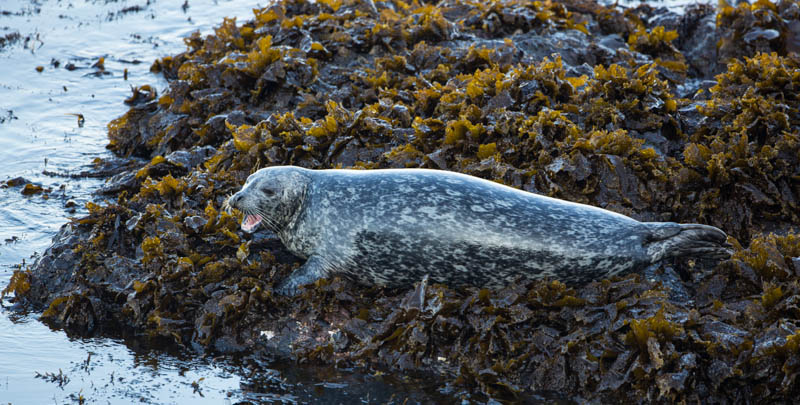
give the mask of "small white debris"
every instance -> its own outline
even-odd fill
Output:
[[[275,332],[266,330],[260,332],[260,336],[263,337],[264,337],[268,340],[273,339],[271,338],[275,337]]]

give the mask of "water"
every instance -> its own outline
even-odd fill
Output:
[[[127,347],[117,340],[105,339],[70,339],[62,332],[53,331],[37,321],[28,317],[16,319],[4,311],[0,326],[0,395],[3,403],[22,404],[54,404],[77,403],[81,395],[88,403],[107,404],[128,404],[138,402],[157,404],[177,404],[189,399],[196,404],[221,404],[229,395],[234,399],[243,395],[239,389],[240,378],[231,371],[204,360],[188,362],[176,357],[150,350],[138,350]],[[198,384],[198,391],[193,388],[192,383]],[[51,378],[65,375],[65,379]]]
[[[112,157],[106,149],[106,123],[128,110],[122,101],[131,94],[130,86],[149,84],[163,91],[168,83],[148,71],[152,61],[185,50],[182,39],[197,30],[207,34],[226,16],[246,20],[260,3],[234,0],[148,1],[102,0],[3,0],[0,4],[0,52],[0,185],[18,176],[52,191],[24,197],[21,186],[0,188],[0,290],[7,285],[14,268],[47,248],[51,239],[68,217],[83,215],[85,202],[96,199],[92,194],[102,183],[101,179],[71,178],[67,175],[92,170],[92,159]],[[431,401],[437,390],[395,380],[390,376],[373,376],[321,367],[298,367],[288,364],[260,364],[261,374],[249,376],[254,367],[229,358],[210,359],[186,356],[150,347],[138,347],[136,341],[105,338],[72,338],[37,321],[37,314],[20,314],[8,311],[8,296],[0,309],[0,404],[66,404],[79,403],[118,404],[142,403],[159,404],[226,404],[246,400],[258,403],[289,402],[326,402],[345,403],[400,400]],[[103,57],[104,71],[92,66]],[[79,126],[78,113],[85,118]],[[75,70],[64,68],[73,63]]]

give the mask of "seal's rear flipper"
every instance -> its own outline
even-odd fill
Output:
[[[689,256],[704,259],[724,260],[730,257],[732,253],[732,246],[726,242],[728,236],[721,230],[712,226],[700,224],[653,223],[645,223],[648,227],[648,234],[644,243],[652,264],[665,258]]]

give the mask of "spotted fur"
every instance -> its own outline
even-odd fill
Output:
[[[294,295],[298,286],[335,273],[368,285],[408,286],[427,275],[430,281],[452,285],[500,287],[521,276],[532,279],[549,278],[577,284],[639,270],[666,257],[682,254],[695,254],[723,258],[730,254],[724,232],[716,228],[700,224],[646,223],[602,209],[525,192],[489,181],[453,172],[420,169],[356,170],[312,170],[288,166],[261,169],[249,177],[243,188],[229,199],[229,205],[247,214],[261,214],[263,225],[276,233],[288,249],[308,261],[282,284],[278,291]]]

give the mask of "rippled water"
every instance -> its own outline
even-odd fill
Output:
[[[70,216],[80,216],[102,180],[68,176],[92,169],[92,159],[112,156],[106,149],[106,123],[128,110],[122,101],[131,94],[130,86],[149,84],[164,90],[167,82],[149,72],[149,66],[156,58],[184,51],[182,39],[197,30],[208,34],[223,16],[249,19],[257,2],[231,0],[148,1],[100,0],[1,0],[0,9],[0,185],[18,176],[52,191],[24,197],[21,186],[0,188],[0,290],[7,285],[14,268],[47,248],[53,235]],[[80,402],[106,404],[157,403],[227,404],[245,400],[256,402],[384,402],[405,398],[430,401],[432,397],[422,391],[419,384],[407,386],[389,377],[376,377],[327,368],[299,367],[283,364],[261,364],[262,373],[255,376],[246,375],[253,367],[244,368],[232,359],[183,359],[175,353],[136,346],[138,342],[103,338],[80,339],[67,337],[64,332],[51,330],[37,320],[37,314],[25,315],[8,311],[8,296],[0,309],[0,404],[63,404]],[[104,57],[104,70],[91,67]],[[80,126],[77,114],[85,118]],[[70,199],[78,205],[68,208]]]
[[[5,1],[0,2],[0,36],[10,39],[0,51],[0,182],[19,177],[53,191],[28,197],[21,194],[22,186],[0,189],[0,286],[6,286],[14,266],[43,250],[68,216],[78,215],[101,181],[43,174],[49,172],[68,174],[90,169],[92,158],[110,156],[105,150],[107,122],[128,110],[122,101],[130,92],[130,85],[152,84],[162,88],[167,84],[149,72],[149,64],[158,57],[183,51],[181,38],[196,30],[209,31],[222,15],[248,17],[254,4],[242,1],[192,1],[184,11],[179,2],[111,1]],[[4,308],[0,317],[0,401],[17,404],[78,403],[81,397],[92,403],[180,403],[189,398],[196,403],[224,403],[230,393],[235,401],[241,379],[234,373],[198,359],[188,363],[166,353],[130,348],[115,339],[69,339],[63,332],[51,330],[31,316],[13,314]],[[77,202],[77,212],[70,213],[65,205],[71,199]],[[91,66],[104,57],[104,74]],[[81,127],[75,114],[82,114],[85,120]]]

